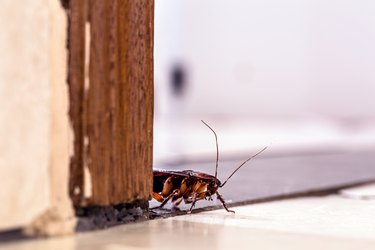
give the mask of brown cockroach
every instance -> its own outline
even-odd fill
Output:
[[[215,194],[222,204],[226,211],[234,213],[234,210],[229,210],[224,200],[217,190],[222,187],[223,187],[232,176],[246,163],[267,149],[265,147],[257,153],[246,160],[231,173],[223,184],[217,177],[218,163],[219,155],[217,133],[206,123],[202,119],[202,122],[215,134],[216,148],[216,161],[215,176],[192,170],[161,170],[153,169],[153,182],[154,180],[152,196],[157,201],[161,202],[160,206],[155,208],[162,208],[170,199],[174,205],[177,206],[183,201],[187,204],[192,204],[188,212],[190,214],[196,202],[203,199],[212,200],[211,196]]]

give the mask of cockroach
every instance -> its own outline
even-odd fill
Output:
[[[232,210],[229,210],[222,196],[219,194],[218,189],[223,187],[234,174],[244,165],[249,161],[257,156],[267,149],[267,147],[265,147],[261,150],[246,160],[235,169],[223,183],[217,178],[217,174],[219,157],[218,141],[216,132],[205,122],[201,121],[214,133],[216,144],[216,159],[215,176],[212,175],[192,170],[163,170],[153,169],[153,182],[154,180],[152,197],[162,204],[160,206],[154,208],[162,208],[170,199],[175,206],[177,206],[183,201],[187,204],[192,204],[188,212],[190,214],[197,201],[204,199],[208,200],[212,200],[212,195],[216,194],[218,200],[220,201],[227,212],[236,213]]]

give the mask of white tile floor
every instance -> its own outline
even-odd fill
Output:
[[[239,207],[235,207],[236,215],[230,214],[223,210],[219,210],[150,221],[141,223],[124,225],[100,231],[78,234],[73,236],[58,238],[34,240],[4,245],[0,245],[0,249],[19,250],[28,249],[103,249],[107,250],[138,249],[276,249],[375,249],[375,200],[367,197],[375,193],[375,185],[360,188],[345,190],[341,194],[323,197],[301,198]]]

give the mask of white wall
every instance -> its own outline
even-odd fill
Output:
[[[59,0],[27,0],[23,1],[3,0],[0,4],[0,154],[0,202],[0,231],[21,227],[27,228],[28,233],[33,234],[52,235],[70,233],[75,225],[75,221],[68,192],[68,179],[69,161],[73,139],[68,117],[67,52],[66,48],[67,34],[67,16]]]
[[[4,0],[0,2],[0,28],[1,32],[0,47],[0,147],[0,175],[2,179],[0,185],[0,229],[20,226],[29,222],[49,206],[48,172],[49,150],[49,95],[48,34],[49,30],[48,13],[48,6],[45,0],[24,0],[20,5],[18,1]]]
[[[303,116],[326,116],[332,118],[374,118],[375,94],[375,14],[375,2],[370,0],[285,0],[281,1],[273,0],[156,0],[155,53],[156,115],[176,113],[185,114],[237,114],[241,115],[278,117]],[[188,70],[188,87],[185,95],[180,101],[172,97],[169,88],[169,71],[175,61],[184,63]]]

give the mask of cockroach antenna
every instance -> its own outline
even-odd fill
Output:
[[[238,167],[234,170],[231,174],[224,182],[220,187],[223,187],[232,176],[245,164],[249,161],[257,156],[267,149],[268,148],[267,146],[265,147],[261,150],[246,160]]]
[[[216,163],[215,174],[215,178],[217,178],[218,162],[219,156],[218,141],[216,132],[205,122],[202,120],[201,119],[202,123],[203,123],[214,133],[216,144]]]

